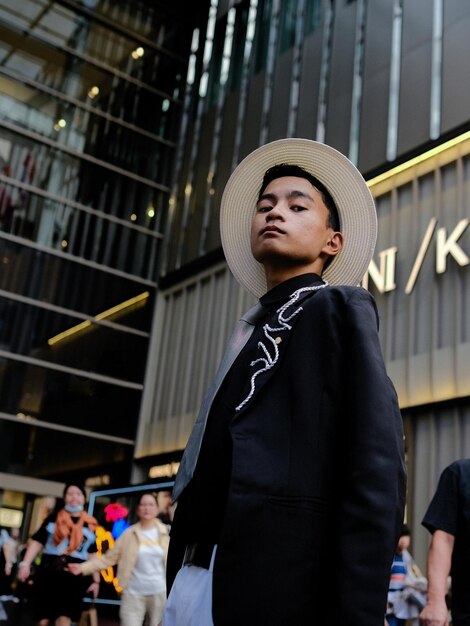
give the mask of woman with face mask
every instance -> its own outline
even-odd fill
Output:
[[[70,626],[72,621],[78,621],[82,606],[82,598],[87,592],[96,597],[99,589],[99,574],[81,579],[73,576],[67,569],[68,564],[86,562],[96,551],[96,541],[95,532],[97,521],[86,513],[85,508],[86,493],[82,487],[70,483],[63,491],[64,506],[57,513],[49,515],[31,538],[23,560],[18,565],[18,579],[23,582],[30,576],[31,566],[38,554],[42,551],[41,561],[34,575],[33,594],[33,606],[35,617],[38,621],[38,626]]]

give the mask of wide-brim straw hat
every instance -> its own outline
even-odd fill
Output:
[[[322,276],[330,285],[358,285],[366,272],[374,251],[377,235],[377,215],[373,198],[362,175],[349,159],[330,146],[311,140],[299,138],[290,138],[271,142],[250,153],[236,168],[226,184],[221,203],[220,226],[222,244],[227,262],[237,281],[246,289],[258,298],[267,292],[265,272],[262,265],[254,259],[251,251],[250,234],[258,196],[265,172],[274,165],[283,164],[297,165],[309,172],[327,188],[335,203],[338,211],[341,231],[344,237],[343,247],[324,271]]]

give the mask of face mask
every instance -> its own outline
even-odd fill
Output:
[[[74,506],[68,505],[66,504],[64,507],[66,511],[70,513],[74,513],[83,511],[84,508],[83,505]]]

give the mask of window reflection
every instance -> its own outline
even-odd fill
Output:
[[[80,210],[74,206],[70,206],[29,191],[31,185],[43,187],[47,193],[65,197],[84,205],[103,209],[131,225],[135,224],[153,231],[158,231],[166,201],[166,193],[148,187],[136,181],[126,181],[116,173],[104,170],[100,179],[100,185],[96,184],[98,174],[96,165],[78,161],[74,158],[10,133],[5,133],[0,142],[0,230],[23,237],[41,244],[127,272],[154,280],[159,239],[139,231]],[[7,184],[10,178],[17,180],[21,187]]]
[[[85,323],[77,318],[2,297],[0,301],[0,344],[3,350],[8,350],[13,353],[40,359],[58,364],[138,383],[143,383],[144,368],[148,339],[146,334],[140,335],[97,324]],[[116,323],[125,324],[130,312],[117,319]],[[147,305],[143,299],[136,307]],[[57,338],[55,342],[50,341],[53,336]],[[137,308],[132,312],[138,316]]]
[[[99,96],[91,99],[93,105],[129,121],[139,120],[139,125],[158,133],[161,124],[160,113],[163,99],[168,99],[177,109],[181,86],[181,59],[148,47],[143,55],[131,56],[137,50],[145,50],[136,41],[95,22],[74,14],[55,4],[44,2],[42,9],[34,17],[26,12],[19,14],[11,8],[1,10],[0,38],[3,50],[0,54],[0,59],[2,66],[24,77],[37,80],[42,84],[85,102],[90,101],[89,93],[93,86],[99,86]],[[158,83],[164,90],[153,87],[156,71],[160,77]],[[154,115],[139,118],[150,107]],[[130,106],[123,106],[126,99],[131,99]],[[164,23],[159,31],[165,36]]]
[[[149,287],[124,278],[41,252],[0,238],[0,277],[0,289],[48,303],[60,306],[93,316],[140,294]],[[150,295],[143,307],[128,312],[125,317],[117,320],[125,325],[148,332],[150,328],[154,290],[150,288]]]
[[[39,478],[59,479],[62,483],[66,478],[68,472],[81,470],[91,475],[106,472],[111,472],[113,480],[119,480],[119,472],[122,472],[121,481],[127,480],[128,464],[132,458],[132,446],[124,444],[44,428],[36,427],[27,421],[12,422],[0,419],[0,472],[12,472],[22,475],[32,475]]]
[[[74,375],[8,359],[0,358],[0,412],[18,416],[30,425],[34,425],[35,420],[42,420],[51,423],[130,439],[134,439],[141,396],[140,390],[107,383],[88,377]]]
[[[37,90],[28,85],[22,84],[7,75],[0,76],[0,111],[3,119],[79,152],[83,152],[105,160],[109,160],[109,145],[113,142],[113,149],[117,158],[113,159],[114,163],[144,177],[150,176],[157,180],[166,180],[165,172],[149,168],[148,164],[152,162],[152,158],[160,152],[162,161],[168,161],[173,153],[173,144],[161,142],[158,134],[143,134],[138,127],[123,127],[119,118],[100,117],[88,109],[77,108],[74,104],[57,99],[46,93],[41,94],[39,103]],[[174,114],[168,100],[164,107],[167,118]],[[154,121],[158,119],[158,110],[152,117]]]

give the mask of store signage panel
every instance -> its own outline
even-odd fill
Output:
[[[448,262],[451,259],[462,267],[469,266],[470,258],[459,242],[470,222],[468,218],[460,220],[450,233],[445,226],[438,227],[438,221],[434,216],[430,221],[423,237],[417,249],[414,261],[406,278],[405,295],[412,292],[420,271],[433,241],[435,242],[435,270],[437,274],[442,274],[447,270]],[[377,265],[373,259],[362,282],[362,286],[367,289],[371,281],[380,293],[392,292],[397,288],[396,279],[396,258],[399,251],[396,245],[378,252],[379,261]]]
[[[23,512],[19,510],[2,507],[0,509],[0,526],[14,528],[20,528],[22,524],[23,518]]]

